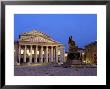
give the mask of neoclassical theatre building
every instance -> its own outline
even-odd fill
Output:
[[[64,56],[65,52],[64,49],[64,45],[59,42],[58,42],[54,40],[49,36],[37,30],[33,30],[29,32],[22,33],[19,35],[19,39],[15,42],[14,43],[14,61],[15,65],[19,65],[23,63],[30,63],[28,64],[35,63],[60,63],[58,62],[63,63],[65,60]]]

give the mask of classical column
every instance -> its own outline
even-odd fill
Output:
[[[37,64],[37,53],[38,49],[36,44],[36,48],[35,55],[36,56],[35,61]]]
[[[24,62],[26,62],[26,46],[25,44],[24,53]]]
[[[64,47],[60,47],[60,63],[63,63],[64,61]]]
[[[21,53],[21,46],[19,44],[19,57],[18,55],[19,62],[18,63],[20,64],[21,55],[20,57]]]
[[[43,48],[43,61],[45,64],[46,60],[46,50],[44,46]]]
[[[48,64],[48,46],[46,46],[46,61]]]
[[[58,46],[56,46],[56,61],[58,64]]]
[[[50,52],[51,56],[51,62],[53,62],[53,46],[51,46],[51,54]]]
[[[43,60],[43,46],[41,46],[40,58],[42,59],[40,61],[42,64]]]
[[[30,45],[30,63],[32,63],[32,45]]]
[[[55,48],[53,48],[53,60],[55,63]]]

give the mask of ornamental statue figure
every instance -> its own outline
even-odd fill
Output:
[[[77,47],[75,43],[75,41],[73,41],[72,36],[70,36],[68,41],[69,47],[69,52],[76,52],[77,51]]]

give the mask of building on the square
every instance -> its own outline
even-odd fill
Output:
[[[78,52],[80,53],[80,60],[83,62],[85,59],[85,55],[84,57],[85,51],[85,49],[83,48],[78,48]]]
[[[85,46],[85,60],[82,60],[87,64],[97,64],[97,41],[95,41]]]
[[[15,64],[28,63],[52,63],[50,62],[59,63],[57,62],[63,63],[65,61],[64,54],[65,56],[64,45],[59,42],[58,42],[54,40],[49,36],[37,30],[33,30],[30,32],[21,33],[19,36],[19,39],[15,42],[14,43],[14,58]]]

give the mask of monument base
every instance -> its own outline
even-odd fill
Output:
[[[74,65],[81,65],[82,61],[81,63],[81,60],[69,60],[69,64]]]
[[[81,60],[68,60],[67,63],[71,65],[81,65],[82,64]]]
[[[79,64],[79,67],[82,63],[82,61],[80,60],[66,60],[68,61],[64,63],[63,66],[64,67],[70,67],[74,65],[74,66],[78,66]]]

